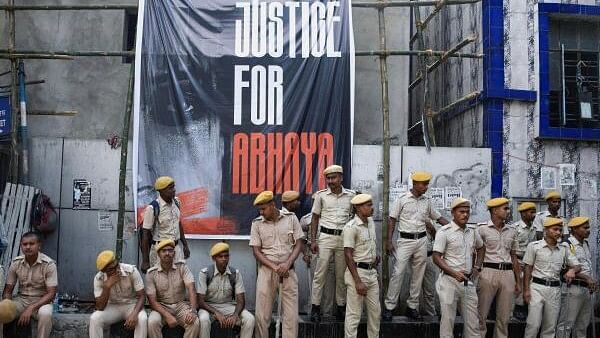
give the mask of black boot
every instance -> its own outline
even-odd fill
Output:
[[[339,320],[343,321],[345,318],[346,307],[345,305],[341,306],[338,305],[337,308],[336,319]]]
[[[416,310],[409,307],[407,307],[406,316],[414,320],[421,320],[423,319],[419,312]]]
[[[311,310],[311,316],[310,318],[312,322],[320,322],[321,320],[320,306],[318,305],[314,305],[313,303]]]
[[[383,321],[387,322],[392,321],[393,317],[392,310],[387,310],[389,309],[384,308],[382,312],[382,321]]]

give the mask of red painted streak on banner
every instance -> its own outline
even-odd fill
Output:
[[[203,218],[183,219],[182,221],[184,232],[187,235],[197,234],[202,235],[229,235],[238,233],[238,230],[234,220],[226,218],[213,217],[215,218]]]
[[[203,213],[207,210],[208,198],[208,189],[204,188],[198,188],[178,193],[176,196],[180,199],[181,203],[181,208],[180,210],[182,218]],[[137,208],[137,225],[142,224],[143,220],[144,212],[147,206],[148,205],[144,205]]]

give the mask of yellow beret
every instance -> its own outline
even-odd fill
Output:
[[[167,188],[170,184],[174,183],[174,179],[168,176],[162,176],[158,178],[157,178],[155,182],[154,186],[157,191]]]
[[[157,252],[164,248],[164,247],[169,246],[175,247],[175,243],[173,240],[169,239],[167,239],[159,241],[159,243],[155,245],[155,249]]]
[[[300,196],[299,192],[291,190],[289,191],[285,191],[282,195],[282,202],[290,202],[298,199]]]
[[[503,197],[498,197],[500,198],[496,198],[488,200],[486,204],[488,208],[489,209],[510,203],[508,199]]]
[[[17,312],[16,305],[13,301],[8,299],[3,299],[5,300],[0,301],[0,323],[5,324],[12,322],[16,317],[17,316]]]
[[[530,209],[536,210],[536,206],[535,203],[529,202],[524,202],[520,204],[517,209],[519,212],[523,211],[532,210]]]
[[[212,257],[226,251],[229,251],[229,247],[230,248],[228,244],[223,242],[219,242],[215,244],[214,244],[211,249],[210,252],[210,256]]]
[[[328,167],[323,171],[323,175],[326,175],[334,173],[338,173],[343,174],[343,169],[341,166],[337,165],[332,165]]]
[[[351,204],[354,205],[359,205],[372,201],[372,196],[369,194],[358,194],[351,199]]]
[[[555,191],[551,191],[546,194],[544,198],[546,201],[550,199],[555,198],[561,199],[561,196],[559,192]]]
[[[458,197],[454,199],[451,204],[451,210],[452,210],[457,207],[462,206],[469,206],[470,208],[470,204],[471,202],[469,200],[462,197]]]
[[[105,250],[100,253],[97,257],[96,265],[98,270],[103,270],[106,266],[114,261],[115,261],[116,257],[114,252],[110,250]]]
[[[427,182],[431,180],[432,176],[432,174],[428,172],[421,171],[417,171],[417,172],[412,173],[411,177],[412,181],[417,182]]]
[[[589,218],[587,217],[578,216],[571,219],[568,223],[568,227],[577,227],[589,222]]]
[[[263,191],[257,195],[253,203],[254,207],[255,206],[273,201],[273,192],[271,191]]]
[[[562,220],[557,218],[547,217],[544,221],[543,225],[545,226],[543,227],[549,227],[557,225],[563,225],[563,221]]]

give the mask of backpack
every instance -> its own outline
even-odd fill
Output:
[[[228,275],[232,290],[232,299],[235,300],[235,286],[237,274],[237,270],[233,267],[232,266],[228,266],[231,273]],[[211,282],[214,275],[215,269],[215,265],[210,265],[206,270],[206,277],[207,289]]]
[[[157,198],[153,200],[148,204],[153,207],[154,225],[157,223],[157,219],[160,213],[160,205]],[[142,240],[143,220],[143,216],[138,226],[138,242],[141,249]],[[178,209],[180,209],[180,205],[181,203],[179,199],[175,197],[173,200]]]

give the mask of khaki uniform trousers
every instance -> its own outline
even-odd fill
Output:
[[[394,310],[397,304],[400,291],[407,267],[410,263],[412,270],[409,298],[407,300],[407,306],[414,310],[418,310],[419,304],[419,298],[426,266],[427,256],[427,237],[423,237],[417,240],[399,238],[397,242],[394,271],[390,279],[387,294],[384,302],[386,310]]]
[[[239,318],[235,325],[241,326],[240,338],[251,338],[253,334],[255,321],[254,316],[246,310],[243,310],[240,314]],[[198,313],[200,321],[200,338],[210,338],[211,324],[214,319],[206,310],[200,309]],[[224,315],[228,316],[234,313],[236,306],[228,303],[223,304],[211,303],[206,303]]]
[[[464,325],[464,338],[477,338],[481,337],[479,329],[477,308],[478,302],[476,288],[475,286],[467,286],[446,274],[440,273],[436,285],[436,289],[439,296],[441,313],[440,326],[440,338],[454,338],[453,331],[457,307],[463,317]]]
[[[120,321],[126,320],[135,307],[135,303],[132,304],[107,304],[104,310],[100,311],[94,311],[90,317],[89,332],[89,338],[104,338],[103,332],[104,328]],[[143,338],[147,337],[147,322],[148,316],[143,308],[138,314],[138,321],[134,331],[134,338]]]
[[[183,301],[181,302],[169,305],[162,304],[171,314],[175,316],[179,325],[185,329],[183,338],[197,338],[200,332],[200,323],[198,318],[196,317],[195,321],[191,324],[186,324],[183,319],[188,312],[196,313],[195,309],[192,309],[189,303]],[[162,338],[162,328],[167,322],[162,318],[161,314],[152,310],[148,318],[148,338]]]
[[[353,338],[357,337],[357,330],[362,314],[363,302],[367,310],[367,334],[368,338],[374,338],[379,337],[380,319],[381,309],[379,299],[379,285],[377,277],[377,270],[369,270],[357,268],[358,275],[360,276],[361,280],[367,287],[367,296],[362,296],[357,293],[354,280],[349,270],[345,271],[345,279],[347,290],[347,301],[344,328],[345,334],[345,338]]]
[[[436,266],[431,257],[428,257],[427,259],[425,271],[423,279],[422,293],[421,300],[421,309],[423,313],[429,316],[436,316],[437,311],[436,310],[436,292],[435,288],[436,280],[438,276],[439,272],[439,268]]]
[[[523,299],[523,292],[522,292],[515,298],[514,302],[514,306],[515,305],[523,306],[526,305]],[[521,280],[523,280],[524,276],[524,270],[525,266],[521,260],[519,260],[521,276]]]
[[[333,257],[335,272],[335,301],[338,306],[344,306],[346,303],[346,289],[344,279],[344,274],[346,267],[344,252],[342,247],[335,249],[321,246],[321,242],[319,242],[319,251],[316,263],[312,288],[312,296],[311,303],[315,305],[320,305],[323,292],[325,288],[329,270],[330,261]]]
[[[269,338],[269,328],[271,320],[273,307],[275,299],[281,294],[282,338],[297,338],[298,332],[298,287],[297,276],[294,270],[289,270],[289,277],[283,279],[283,283],[279,284],[279,276],[272,270],[265,266],[260,266],[258,271],[256,291],[255,328],[255,338]],[[281,293],[278,292],[281,287]]]
[[[540,338],[553,338],[555,334],[556,324],[559,316],[561,296],[561,288],[542,285],[532,282],[530,286],[531,298],[528,309],[528,314],[525,332],[525,337],[532,338],[536,337],[541,326]]]
[[[37,338],[49,338],[52,330],[52,318],[53,308],[52,304],[46,304],[41,306],[38,310],[34,312],[32,318],[37,320]],[[41,297],[14,297],[13,300],[16,306],[17,314],[16,321],[21,314],[29,305],[34,303],[38,301]]]
[[[562,285],[561,309],[557,329],[557,337],[561,338],[561,330],[567,331],[565,330],[570,327],[571,337],[578,338],[585,338],[587,335],[587,328],[590,323],[590,318],[593,307],[590,293],[588,288],[580,286],[573,285],[569,287],[565,284]]]
[[[175,253],[174,262],[176,262],[184,260],[183,248],[181,242],[177,242],[179,243],[175,246]],[[158,256],[154,244],[152,244],[150,250],[149,255],[150,267],[153,267],[158,261]]]
[[[484,338],[487,332],[486,321],[490,308],[495,297],[496,300],[496,320],[494,328],[494,338],[504,338],[508,337],[508,326],[513,306],[515,283],[514,274],[512,270],[499,270],[484,267],[479,276],[479,290],[478,294],[479,304],[479,319],[481,336]]]

